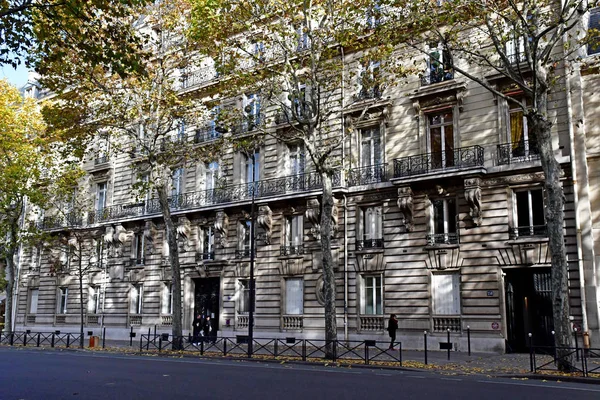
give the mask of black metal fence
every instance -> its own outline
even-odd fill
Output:
[[[559,365],[567,372],[578,374],[584,377],[588,377],[592,374],[600,374],[600,348],[583,348],[579,346],[577,335],[575,332],[574,336],[575,342],[575,347],[553,346],[539,346],[534,344],[533,338],[530,333],[529,339],[530,359],[530,371],[536,373],[546,371],[555,372],[559,371]]]
[[[14,346],[26,346],[39,347],[43,346],[58,347],[79,347],[81,339],[81,335],[76,333],[44,332],[13,332],[11,333],[0,333],[0,344]]]

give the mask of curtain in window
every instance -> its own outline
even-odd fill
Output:
[[[299,315],[303,314],[303,279],[297,278],[286,279],[286,315]]]
[[[523,142],[524,138],[523,136],[524,130],[523,111],[514,111],[514,110],[510,112],[510,128],[512,148],[514,151],[518,148],[523,146]]]

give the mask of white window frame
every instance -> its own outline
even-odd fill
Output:
[[[360,167],[371,167],[383,164],[382,163],[383,143],[381,135],[381,129],[379,125],[361,128],[359,132],[360,136]],[[368,148],[370,154],[367,160],[365,148]]]
[[[132,284],[130,291],[130,314],[142,314],[143,310],[143,284]]]
[[[426,63],[426,67],[425,76],[429,84],[433,84],[443,82],[454,79],[454,71],[452,71],[452,78],[446,78],[446,71],[445,66],[446,62],[444,59],[445,51],[441,43],[435,45],[429,45],[425,61]],[[433,62],[432,57],[433,52],[437,52],[440,56],[439,60],[434,61],[441,65],[442,71],[442,76],[440,80],[436,80],[436,82],[432,82],[432,74],[431,76]]]
[[[172,282],[163,282],[162,292],[161,315],[173,315],[173,286]]]
[[[450,197],[446,198],[440,198],[432,199],[431,204],[431,211],[430,234],[443,234],[445,235],[457,233],[456,218],[458,216],[457,203],[457,199],[454,197]],[[442,207],[443,228],[443,232],[437,232],[436,230],[437,226],[436,221],[437,223],[435,212],[435,202],[442,202],[443,206]],[[452,206],[455,209],[454,213],[455,219],[451,221],[451,210]],[[453,206],[449,204],[451,201],[455,202]]]
[[[303,246],[303,215],[299,214],[297,215],[290,215],[286,217],[285,222],[286,222],[285,229],[285,241],[284,245],[287,247],[296,246]]]
[[[383,239],[383,208],[380,204],[375,206],[365,206],[361,208],[361,227],[362,229],[360,233],[362,240],[372,240]]]
[[[101,212],[106,208],[107,200],[108,186],[108,182],[106,181],[102,181],[104,182],[98,182],[96,185],[96,210],[97,212]]]
[[[432,273],[431,277],[432,297],[432,315],[461,315],[461,291],[460,287],[461,281],[461,277],[459,272],[445,272],[441,273]]]
[[[427,134],[426,138],[427,142],[427,153],[433,153],[431,131],[435,128],[440,128],[441,156],[441,168],[446,168],[450,166],[447,159],[446,138],[446,130],[449,125],[452,129],[452,150],[456,149],[456,128],[454,122],[454,109],[449,109],[433,113],[428,113],[426,121]],[[432,123],[432,119],[439,114],[441,123]],[[444,116],[450,113],[450,118],[448,122]],[[456,160],[452,160],[453,164]]]
[[[61,315],[66,314],[67,314],[68,306],[68,287],[64,286],[58,288],[57,314]]]
[[[289,277],[284,279],[285,283],[285,311],[284,315],[304,315],[304,278]]]
[[[136,265],[145,265],[145,237],[144,232],[140,231],[135,233],[134,238],[134,257]]]
[[[245,122],[248,126],[247,125],[248,130],[252,130],[258,125],[260,125],[261,99],[259,93],[249,93],[244,96],[243,101],[243,111],[245,118]]]
[[[239,250],[250,253],[251,249],[252,242],[251,235],[251,228],[252,220],[240,220],[239,223],[238,240],[239,238]]]
[[[184,177],[184,167],[179,167],[174,170],[171,177],[172,187],[171,193],[171,197],[174,198],[183,194],[183,190],[185,186]]]
[[[90,285],[88,288],[88,313],[93,314],[98,314],[100,302],[100,286],[94,285]]]
[[[361,315],[384,315],[384,300],[383,279],[383,275],[379,274],[374,275],[361,275],[362,284],[361,291]],[[368,308],[369,302],[371,302],[371,309]],[[369,289],[373,289],[369,297]],[[378,293],[380,300],[378,303],[377,299]]]
[[[201,228],[202,240],[202,253],[207,255],[215,252],[215,234],[213,226],[208,225]]]
[[[238,279],[236,283],[236,313],[239,315],[244,315],[248,314],[250,307],[250,301],[249,297],[250,287],[250,280],[245,278],[241,279]]]
[[[534,209],[541,205],[533,204],[534,202],[532,196],[532,192],[540,192],[541,194],[542,203],[541,206],[544,210],[542,213],[545,222],[545,201],[544,192],[542,187],[531,187],[515,190],[513,192],[514,210],[514,222],[516,228],[531,227],[537,226],[533,222],[534,216]],[[519,215],[519,209],[520,209],[517,197],[518,193],[527,193],[527,204],[528,220],[524,225],[523,221],[519,221],[518,213]]]
[[[29,299],[28,310],[28,314],[33,315],[37,314],[39,298],[39,288],[35,287],[37,288],[30,288],[29,291]]]
[[[296,176],[303,175],[305,171],[305,159],[304,146],[300,143],[295,144],[289,144],[287,147],[287,166],[286,171],[288,176]]]
[[[246,184],[254,183],[260,181],[260,151],[258,148],[254,153],[254,165],[253,167],[252,157],[245,155],[242,156],[243,164],[242,182]]]

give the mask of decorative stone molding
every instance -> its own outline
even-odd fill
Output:
[[[309,233],[315,240],[320,240],[320,229],[321,207],[319,200],[315,199],[309,199],[307,203],[307,207],[305,213],[305,218],[310,222],[312,226]],[[332,224],[331,237],[335,237],[337,233],[338,227],[339,215],[338,217],[339,211],[336,199],[333,199],[332,216]]]
[[[332,229],[331,236],[332,238],[336,236],[337,235],[339,219],[339,214],[338,203],[336,199],[334,197],[333,201],[332,212]]]
[[[250,264],[247,262],[241,262],[236,264],[234,268],[234,273],[236,278],[245,278],[249,277],[250,273]]]
[[[543,172],[537,172],[535,173],[525,174],[508,176],[495,178],[490,178],[482,180],[481,184],[485,186],[496,186],[498,185],[503,186],[507,185],[516,184],[538,182],[544,182],[544,176]]]
[[[481,178],[470,178],[464,180],[465,192],[465,198],[470,207],[470,211],[469,213],[473,221],[476,226],[480,226],[482,221],[481,202]]]
[[[144,230],[143,232],[145,240],[145,243],[148,249],[151,253],[154,251],[155,247],[155,240],[157,239],[158,235],[158,230],[156,226],[151,220],[145,222]]]
[[[180,216],[178,219],[178,223],[176,229],[177,238],[180,239],[185,249],[186,246],[192,246],[192,229],[190,220],[184,216]]]
[[[380,273],[385,271],[386,264],[384,262],[384,257],[383,248],[379,251],[375,252],[356,252],[356,259],[357,261],[355,265],[356,272],[363,273]]]
[[[215,238],[217,243],[219,243],[224,248],[227,244],[227,236],[229,225],[229,219],[226,213],[222,210],[217,212],[214,225],[215,233],[219,236]]]
[[[397,204],[404,217],[404,224],[407,231],[412,231],[414,228],[414,209],[413,194],[412,189],[408,186],[398,188],[398,197]]]
[[[264,230],[264,240],[266,244],[270,244],[271,240],[273,224],[272,211],[268,205],[259,206],[259,210],[256,222],[257,222],[258,226]]]
[[[288,258],[280,258],[279,272],[281,276],[289,276],[304,275],[304,265],[303,261],[304,261],[303,257],[290,257]]]
[[[461,267],[463,260],[460,253],[460,248],[457,244],[456,245],[448,246],[432,248],[433,247],[426,248],[428,254],[425,263],[427,269],[439,270],[452,269],[456,269]]]
[[[324,279],[322,275],[318,278],[316,285],[315,290],[315,292],[316,298],[319,304],[323,306],[325,305],[324,283]]]
[[[548,242],[548,238],[521,238],[509,241],[506,243],[510,247],[498,249],[498,256],[496,257],[500,266],[518,266],[547,265],[551,265],[551,257]]]

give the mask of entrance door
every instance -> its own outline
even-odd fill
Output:
[[[528,351],[529,347],[528,333],[532,333],[534,346],[551,346],[553,339],[551,332],[554,328],[553,323],[551,293],[552,292],[550,268],[520,268],[512,270],[506,270],[505,283],[506,296],[507,344],[507,352],[523,352]]]
[[[203,319],[210,315],[212,333],[211,331],[212,336],[216,336],[219,329],[220,296],[220,278],[217,277],[213,278],[204,278],[194,279],[195,287],[194,319],[197,315],[201,315]]]

